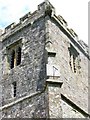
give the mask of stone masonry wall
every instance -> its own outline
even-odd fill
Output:
[[[76,119],[81,118],[85,118],[83,115],[71,106],[66,103],[65,101],[61,100],[62,112],[62,118],[78,118]]]
[[[51,83],[47,83],[48,93],[49,107],[48,105],[49,111],[49,117],[52,118],[58,118],[56,119],[62,118],[62,114],[61,103],[61,88],[60,84],[53,83],[55,84]]]
[[[45,96],[47,95],[44,93],[40,93],[42,94],[38,94],[28,98],[29,99],[25,99],[11,106],[4,109],[3,108],[2,117],[5,118],[46,118],[48,115],[47,111],[46,113],[47,109],[47,100]]]
[[[16,117],[24,118],[48,118],[46,117],[55,118],[84,118],[88,112],[88,60],[87,56],[82,49],[79,44],[76,38],[78,37],[73,30],[67,28],[67,22],[60,16],[56,16],[54,7],[48,2],[50,1],[46,1],[39,5],[37,10],[32,14],[28,14],[20,19],[20,21],[17,25],[13,24],[10,25],[5,28],[5,32],[0,38],[2,47],[0,49],[0,55],[1,53],[0,60],[1,71],[2,76],[0,80],[0,88],[2,88],[2,106],[0,106],[0,115],[2,110],[2,118],[18,118]],[[21,61],[20,65],[14,67],[14,68],[10,69],[11,51],[20,45],[21,49]],[[71,46],[73,46],[73,51],[78,53],[78,58],[77,58],[79,66],[76,66],[76,72],[74,72],[74,62],[71,69],[70,62],[70,50],[69,52]],[[13,96],[13,92],[12,86],[13,82],[16,82],[16,96]],[[65,30],[67,29],[69,36]],[[16,57],[13,61],[16,62]],[[74,41],[73,39],[72,35],[74,37]],[[74,109],[73,106],[71,106],[74,105]]]
[[[46,74],[45,67],[45,57],[44,59],[45,53],[44,54],[45,44],[45,26],[44,19],[42,18],[33,23],[32,25],[29,25],[8,38],[7,37],[4,41],[3,39],[3,47],[2,51],[3,57],[2,55],[3,61],[3,72],[2,81],[0,81],[0,83],[2,86],[2,104],[3,106],[6,105],[23,97],[44,90]],[[5,108],[2,114],[3,117],[18,117],[16,116],[23,117],[36,117],[36,113],[37,115],[37,117],[43,117],[47,116],[47,112],[45,112],[46,104],[45,94],[43,94],[40,98],[38,94],[37,97],[31,98],[31,100],[29,99],[25,100],[25,103],[23,100],[22,102],[10,107],[6,107],[8,108],[6,110]],[[8,61],[9,54],[7,50],[8,47],[19,39],[23,40],[22,41],[21,60],[21,64],[12,69],[9,68],[9,64]],[[17,88],[16,97],[12,97],[12,86],[11,86],[14,81],[16,81],[17,85]],[[31,108],[32,110],[34,112],[31,112]],[[25,108],[24,105],[24,104],[26,104]],[[20,107],[21,105],[22,109]],[[14,112],[14,110],[15,111],[15,115]],[[28,102],[31,101],[30,103]],[[29,108],[30,105],[30,110]],[[37,101],[38,99],[38,103]],[[31,104],[32,102],[32,106]],[[16,109],[16,112],[15,110]],[[38,110],[35,110],[36,109]]]
[[[56,56],[52,57],[52,64],[59,66],[60,72],[60,79],[64,80],[63,81],[63,83],[61,93],[65,95],[68,99],[72,100],[74,103],[87,112],[88,112],[88,60],[85,56],[74,44],[63,31],[63,30],[58,22],[52,18],[50,20],[48,16],[47,21],[47,27],[48,25],[47,31],[48,37],[47,41],[51,41],[51,49],[54,48],[52,49],[56,52]],[[71,43],[77,51],[78,51],[80,59],[80,69],[77,69],[77,72],[75,73],[71,70],[69,62],[70,59],[68,47],[69,49],[70,45]],[[68,116],[69,110],[68,112],[69,107],[66,112],[67,117]],[[72,115],[77,116],[78,116],[76,111],[76,113]],[[64,107],[63,105],[61,106]],[[68,107],[67,104],[66,106]],[[63,109],[65,108],[61,108]]]

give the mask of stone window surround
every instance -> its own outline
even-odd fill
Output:
[[[16,66],[20,65],[21,61],[21,57],[22,45],[22,39],[21,38],[19,39],[15,42],[11,44],[6,48],[8,61],[7,61],[9,65],[9,69],[11,69],[15,67]],[[12,59],[13,64],[11,67],[11,60]],[[11,58],[12,55],[13,58]]]
[[[70,44],[70,47],[68,48],[69,52],[69,58],[70,56],[69,60],[69,64],[71,69],[74,73],[76,73],[78,68],[77,65],[77,64],[79,60],[79,56],[80,56],[78,52],[74,47],[74,46]]]

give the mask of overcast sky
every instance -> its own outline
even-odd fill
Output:
[[[63,18],[67,21],[69,29],[70,28],[71,28],[78,34],[79,38],[80,39],[87,43],[88,45],[88,1],[90,0],[49,0],[53,5],[56,9],[56,14],[59,15],[63,16]],[[23,16],[25,14],[30,11],[32,12],[36,10],[37,9],[37,5],[43,2],[45,0],[0,0],[0,29],[4,29],[5,27],[13,22],[18,22],[19,18]]]

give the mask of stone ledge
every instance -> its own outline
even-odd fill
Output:
[[[61,97],[63,101],[64,101],[74,108],[76,110],[86,117],[90,118],[90,114],[88,113],[76,104],[64,95],[61,93]]]
[[[56,85],[60,85],[60,87],[63,83],[63,81],[61,80],[47,79],[46,82],[52,84]]]
[[[31,97],[33,97],[43,92],[41,91],[37,92],[36,92],[26,96],[18,99],[18,100],[15,101],[5,105],[1,107],[0,106],[0,111],[2,111],[2,110],[12,106],[20,102],[22,102],[22,101]]]

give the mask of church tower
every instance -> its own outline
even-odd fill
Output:
[[[38,9],[32,13],[28,13],[20,19],[18,24],[13,23],[6,27],[4,33],[1,34],[0,39],[0,73],[1,77],[0,82],[0,87],[1,91],[0,96],[0,114],[1,118],[85,118],[90,117],[88,110],[88,62],[90,58],[88,54],[88,47],[83,41],[79,40],[78,36],[73,29],[68,28],[68,24],[61,15],[56,15],[54,6],[47,0],[42,3],[38,5]]]

